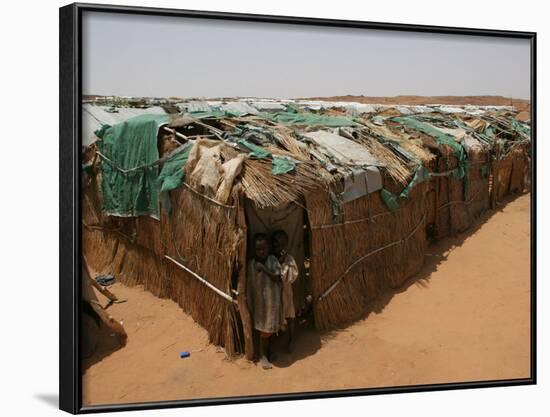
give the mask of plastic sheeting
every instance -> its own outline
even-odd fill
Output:
[[[464,108],[447,106],[440,106],[435,109],[438,111],[444,113],[463,113],[465,112]]]
[[[344,165],[367,166],[381,166],[382,164],[363,146],[351,140],[330,132],[322,130],[304,133],[304,136],[312,140],[317,144],[326,149],[339,161]]]
[[[278,112],[285,111],[285,106],[279,103],[271,101],[252,101],[254,102],[250,102],[251,106],[260,111],[265,112]]]
[[[329,127],[336,127],[353,126],[357,124],[349,118],[340,116],[331,116],[308,113],[303,112],[299,113],[293,111],[287,112],[280,112],[272,114],[266,113],[260,115],[274,122],[284,124],[303,125],[316,126],[314,125]]]
[[[183,183],[184,177],[184,167],[188,159],[190,151],[194,143],[190,142],[180,148],[175,149],[173,153],[169,155],[161,170],[158,180],[161,193],[173,190],[179,187]]]
[[[181,107],[184,107],[186,111],[190,113],[199,112],[207,112],[211,111],[212,107],[205,101],[191,101],[186,103]]]
[[[382,180],[380,172],[377,167],[368,167],[361,169],[354,169],[351,174],[349,174],[345,177],[344,184],[344,191],[342,194],[342,202],[346,203],[347,202],[352,201],[363,196],[377,191],[382,188]]]
[[[107,111],[111,106],[98,106],[87,103],[82,105],[82,146],[86,147],[95,142],[98,138],[95,134],[96,131],[101,129],[102,125],[108,125],[112,126],[137,116],[145,114],[165,114],[163,107],[152,107],[144,109],[125,107],[116,107],[117,112],[112,113]]]
[[[254,115],[258,114],[258,110],[248,104],[244,102],[232,102],[220,105],[220,110],[221,110],[228,114],[235,116]]]
[[[296,162],[288,157],[280,157],[274,156],[272,162],[272,168],[271,173],[274,175],[281,175],[290,172],[294,170],[296,166]]]
[[[157,138],[159,127],[168,122],[168,116],[145,114],[128,120],[110,127],[101,129],[101,139],[98,143],[101,158],[102,178],[101,182],[103,197],[104,209],[107,214],[126,217],[148,215],[158,218],[159,212],[159,205],[158,170],[159,156],[157,144]]]
[[[306,137],[312,140],[318,145],[320,145],[325,154],[327,153],[338,162],[344,166],[344,169],[338,169],[344,176],[344,190],[341,197],[343,202],[349,202],[368,194],[378,191],[382,188],[382,180],[380,172],[377,167],[382,165],[366,148],[351,140],[327,131],[317,131],[315,132],[304,133]]]

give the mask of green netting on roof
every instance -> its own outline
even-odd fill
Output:
[[[102,161],[102,189],[105,212],[111,215],[125,216],[158,215],[159,211],[158,164],[159,155],[157,145],[157,136],[160,126],[168,122],[168,115],[161,115],[148,114],[135,117],[121,123],[103,128],[98,131],[101,139],[98,143],[99,150]]]
[[[274,156],[272,162],[272,168],[271,173],[274,175],[281,175],[292,171],[295,169],[296,163],[292,160],[288,158],[284,157],[280,157]]]
[[[458,167],[453,172],[454,177],[457,179],[461,179],[468,176],[468,156],[466,151],[462,145],[455,140],[454,136],[443,132],[431,125],[420,121],[413,117],[394,117],[391,120],[399,123],[420,132],[428,135],[432,137],[440,144],[449,146],[453,151],[453,155],[458,159]],[[469,186],[468,177],[464,182],[464,190],[465,198],[468,198]]]
[[[511,119],[511,123],[513,128],[517,131],[530,138],[531,132],[531,128],[527,125],[520,122],[515,119]]]
[[[418,184],[424,181],[429,177],[429,173],[427,169],[423,166],[419,165],[415,171],[413,177],[406,187],[402,191],[399,195],[400,198],[408,199],[411,190]]]
[[[236,142],[250,150],[249,157],[251,157],[257,159],[265,159],[271,157],[272,154],[260,146],[254,144],[244,139],[240,139]]]
[[[295,169],[296,162],[289,158],[285,157],[273,156],[272,153],[266,150],[262,147],[254,144],[244,139],[240,139],[236,142],[251,151],[248,155],[249,157],[257,159],[272,159],[272,168],[271,173],[274,175],[281,175],[290,172]]]
[[[161,193],[173,190],[180,187],[184,180],[184,170],[183,168],[187,162],[192,145],[191,143],[188,143],[181,148],[173,152],[164,163],[158,178],[158,184]]]
[[[487,125],[487,126],[484,132],[485,135],[492,138],[495,134],[495,130],[491,125]]]
[[[416,168],[414,175],[411,180],[403,190],[398,194],[393,193],[383,188],[380,191],[380,195],[382,199],[386,205],[391,211],[396,211],[399,207],[399,199],[408,199],[411,191],[416,185],[428,179],[429,177],[429,172],[424,166],[420,165]]]
[[[209,111],[199,111],[186,113],[193,117],[197,119],[210,118],[222,118],[230,116],[234,116],[228,112],[223,111],[218,108],[217,108],[212,107]]]
[[[354,126],[358,124],[351,119],[343,116],[332,116],[309,113],[299,112],[297,107],[293,106],[287,106],[287,111],[273,113],[265,112],[259,112],[255,116],[278,123],[286,124],[309,125],[314,125],[330,127],[339,127]],[[210,118],[218,118],[242,116],[242,113],[228,111],[224,111],[213,106],[209,111],[200,111],[186,113],[197,119]]]
[[[398,197],[393,193],[383,188],[380,191],[380,195],[382,199],[390,211],[395,211],[399,209],[399,204]]]
[[[299,113],[300,110],[299,107],[293,104],[290,104],[286,105],[286,111],[289,113]]]
[[[94,133],[97,137],[102,138],[105,134],[105,133],[111,126],[107,124],[105,124],[101,126],[101,128],[95,131],[94,132]]]
[[[464,171],[465,167],[464,164],[467,160],[467,154],[463,146],[455,140],[454,136],[443,132],[431,125],[420,121],[412,117],[397,117],[390,119],[392,120],[428,135],[434,138],[440,144],[446,145],[452,148],[454,156],[458,159],[460,168],[461,166]],[[463,177],[464,173],[463,171],[460,176]]]
[[[315,125],[330,127],[338,127],[353,126],[357,124],[349,118],[340,116],[332,116],[307,113],[297,113],[293,111],[288,112],[266,113],[260,113],[260,116],[275,122],[285,124]]]

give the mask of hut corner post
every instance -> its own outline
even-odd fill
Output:
[[[489,155],[490,161],[490,168],[492,179],[492,184],[490,196],[490,207],[492,210],[496,209],[498,197],[499,181],[498,175],[499,173],[499,168],[500,150],[497,146],[493,146],[493,151],[494,155],[491,159],[491,155]]]
[[[247,258],[246,254],[247,238],[247,228],[244,210],[244,197],[242,192],[238,192],[237,223],[241,232],[242,232],[240,237],[241,241],[238,247],[238,253],[237,257],[239,270],[238,275],[238,279],[237,290],[238,294],[237,299],[238,308],[243,328],[245,357],[249,360],[253,360],[255,356],[253,337],[253,332],[252,323],[247,301]]]

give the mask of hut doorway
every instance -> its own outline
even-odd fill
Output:
[[[297,279],[293,285],[293,299],[296,312],[298,314],[306,310],[307,305],[306,300],[307,295],[310,294],[307,276],[309,272],[307,266],[309,255],[309,235],[307,227],[307,213],[305,209],[305,202],[301,201],[291,203],[277,207],[259,208],[250,200],[245,200],[245,211],[247,226],[247,257],[250,259],[253,255],[253,239],[256,234],[261,233],[266,234],[270,239],[274,232],[282,230],[288,235],[288,253],[293,256],[298,266],[299,274]]]

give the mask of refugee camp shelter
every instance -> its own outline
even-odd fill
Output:
[[[143,114],[118,124],[104,124],[95,132],[96,140],[83,151],[83,250],[94,272],[112,274],[127,285],[142,285],[157,296],[172,299],[208,331],[211,342],[224,347],[228,355],[243,353],[251,360],[255,354],[251,314],[246,295],[247,284],[246,265],[252,254],[252,237],[259,232],[270,233],[282,228],[290,237],[289,251],[299,263],[301,277],[295,288],[295,305],[303,308],[307,293],[312,295],[315,327],[322,330],[340,328],[364,316],[366,305],[390,287],[397,287],[421,269],[429,241],[466,230],[482,212],[511,192],[523,192],[529,184],[530,125],[516,121],[514,109],[467,107],[449,109],[439,106],[331,106],[288,101],[280,102],[234,101],[179,103],[180,114]]]

